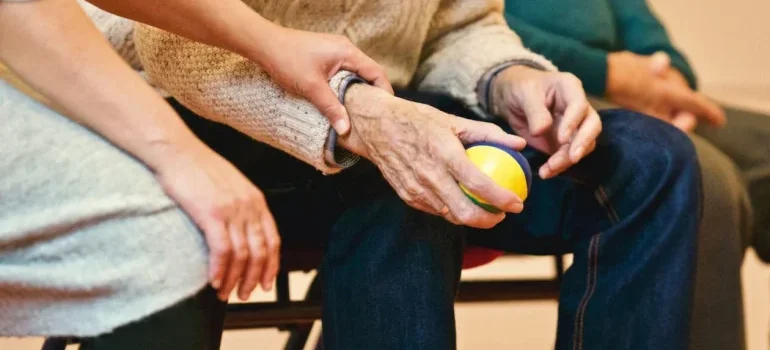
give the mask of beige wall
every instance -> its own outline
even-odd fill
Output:
[[[757,87],[770,90],[770,0],[648,0],[666,24],[674,40],[689,56],[704,86],[713,88],[745,86]]]

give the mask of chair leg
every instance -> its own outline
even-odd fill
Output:
[[[68,340],[65,338],[49,338],[44,341],[44,342],[41,350],[65,350],[68,344]]]
[[[554,256],[555,260],[556,276],[557,281],[561,284],[565,270],[564,267],[564,256],[560,254],[561,255],[556,255]]]
[[[300,325],[290,330],[290,334],[286,344],[283,350],[303,350],[307,344],[313,325],[309,324],[310,325]],[[317,274],[311,283],[305,298],[306,301],[319,302],[321,301],[321,284],[319,276]]]

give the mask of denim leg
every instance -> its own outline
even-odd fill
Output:
[[[460,277],[463,243],[459,228],[449,225],[441,218],[422,213],[408,207],[394,194],[353,207],[345,212],[333,228],[322,269],[324,297],[323,323],[324,329],[324,348],[332,349],[456,349],[455,338],[454,299]]]
[[[596,151],[563,177],[549,181],[534,180],[531,200],[527,200],[523,214],[512,215],[492,231],[469,231],[468,242],[524,253],[545,254],[574,251],[574,263],[565,275],[560,295],[557,349],[686,349],[688,344],[696,250],[696,233],[700,215],[700,173],[693,146],[686,136],[664,123],[621,110],[603,111],[604,131],[598,141]],[[545,157],[530,157],[536,169]]]
[[[558,348],[587,349],[686,349],[689,343],[689,330],[696,256],[696,234],[700,219],[701,183],[696,154],[690,140],[682,133],[660,121],[626,112],[615,110],[603,113],[604,131],[599,141],[595,155],[586,161],[580,169],[597,181],[593,196],[606,212],[610,225],[605,220],[589,222],[576,218],[579,228],[592,235],[579,239],[574,248],[575,260],[573,267],[565,276],[565,283],[560,298],[560,310]],[[582,202],[589,203],[591,195],[586,191],[581,191]]]
[[[194,132],[204,141],[230,161],[263,190],[278,225],[284,249],[296,248],[326,250],[320,272],[323,294],[323,339],[325,348],[345,350],[372,349],[455,349],[454,299],[460,276],[463,245],[463,236],[459,228],[440,218],[411,209],[400,200],[375,167],[369,162],[363,161],[335,176],[324,176],[307,165],[281,152],[259,143],[225,126],[204,120],[171,101]]]

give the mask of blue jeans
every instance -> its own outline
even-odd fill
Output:
[[[696,232],[700,214],[700,179],[696,155],[688,137],[664,123],[620,110],[603,112],[604,128],[595,152],[561,178],[545,181],[534,178],[532,192],[521,215],[512,215],[492,230],[477,230],[457,226],[404,205],[373,165],[364,161],[336,176],[325,176],[289,156],[251,140],[223,126],[204,121],[175,105],[194,131],[205,141],[236,165],[265,192],[280,229],[285,247],[325,247],[325,258],[321,268],[324,294],[324,347],[331,349],[455,349],[454,299],[459,283],[464,242],[526,254],[575,253],[574,263],[565,276],[559,302],[558,349],[686,349],[688,344],[696,245]],[[448,98],[408,92],[403,97],[429,104],[458,116],[473,117],[469,111]],[[531,148],[525,153],[535,169],[547,158]]]

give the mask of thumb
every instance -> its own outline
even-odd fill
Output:
[[[346,135],[350,129],[350,125],[349,116],[345,108],[330,88],[324,84],[324,85],[312,90],[306,98],[327,118],[335,130],[339,135]]]
[[[505,132],[502,128],[495,124],[487,122],[476,121],[453,116],[453,120],[456,124],[458,132],[458,137],[463,144],[469,144],[479,142],[490,142],[505,146],[518,151],[522,150],[526,145],[526,141],[521,137]]]
[[[670,57],[666,52],[659,51],[650,56],[650,69],[652,74],[656,76],[660,76],[664,74],[670,67],[671,61]]]

